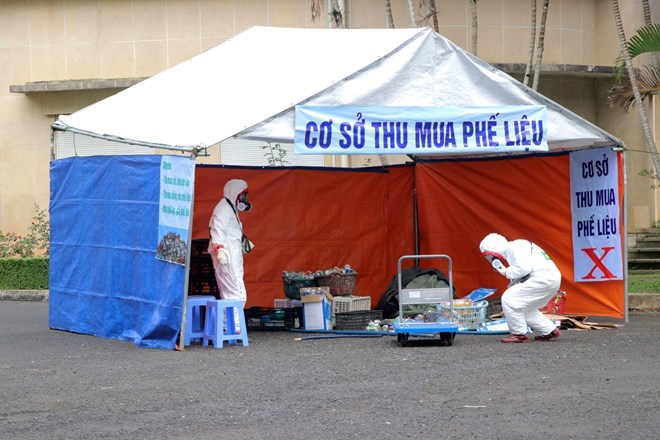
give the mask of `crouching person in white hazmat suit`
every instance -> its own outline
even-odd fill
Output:
[[[500,341],[504,343],[517,343],[528,342],[530,339],[527,333],[528,327],[539,334],[534,339],[538,341],[545,341],[558,338],[561,334],[555,323],[538,310],[547,304],[559,288],[561,280],[561,274],[556,265],[539,246],[529,241],[520,239],[509,242],[506,238],[499,234],[491,233],[480,242],[480,250],[482,254],[491,264],[494,269],[511,281],[501,298],[503,312],[511,334]],[[508,268],[503,265],[505,261],[509,264]]]
[[[248,185],[244,180],[232,179],[225,184],[223,197],[215,207],[209,224],[210,236],[208,251],[212,259],[216,281],[218,285],[222,299],[242,300],[245,304],[247,297],[244,281],[243,254],[249,252],[253,245],[242,232],[242,224],[239,218],[239,211],[249,211],[252,207],[248,200]],[[239,331],[238,310],[234,309],[235,315],[236,330]]]

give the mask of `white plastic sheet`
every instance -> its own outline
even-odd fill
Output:
[[[121,92],[68,116],[62,116],[52,125],[57,129],[78,131],[128,143],[140,143],[152,146],[169,146],[186,151],[215,144],[233,136],[263,140],[293,142],[295,105],[311,105],[446,106],[546,105],[548,109],[548,142],[550,150],[620,145],[620,141],[592,124],[524,86],[513,78],[466,52],[428,28],[339,30],[254,27],[212,49]]]

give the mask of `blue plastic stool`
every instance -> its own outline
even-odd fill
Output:
[[[193,296],[189,296],[187,300],[186,319],[186,325],[184,342],[185,346],[191,345],[191,341],[196,341],[202,339],[204,334],[204,327],[202,317],[202,307],[206,307],[208,301],[215,300],[215,297],[211,295],[197,295]]]
[[[206,304],[205,326],[203,334],[202,346],[207,346],[210,340],[215,348],[222,348],[225,340],[229,344],[235,345],[237,341],[241,341],[243,346],[247,347],[249,344],[247,333],[247,329],[244,311],[244,302],[240,300],[230,300],[223,299],[219,300],[209,300]],[[239,322],[235,323],[234,309],[238,310],[238,314]],[[226,330],[223,329],[224,325],[224,317],[226,313]],[[236,323],[241,328],[236,333]]]

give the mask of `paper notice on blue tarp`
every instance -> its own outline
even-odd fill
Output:
[[[192,206],[193,195],[195,162],[189,158],[183,157],[163,156],[161,161],[160,172],[159,218],[158,231],[158,245],[156,258],[176,264],[185,264]]]
[[[380,106],[369,107],[347,106],[295,106],[295,138],[294,153],[299,154],[404,154],[411,155],[518,152],[547,151],[547,110],[545,106],[531,105],[513,106],[420,107]]]

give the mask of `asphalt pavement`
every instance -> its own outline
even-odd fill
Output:
[[[660,315],[656,313],[631,314],[628,323],[608,318],[589,318],[592,322],[621,324],[616,330],[566,330],[558,341],[521,344],[501,344],[498,336],[457,335],[454,346],[444,347],[436,340],[412,338],[408,347],[401,347],[393,336],[345,337],[289,332],[251,332],[249,347],[236,346],[217,349],[195,345],[182,352],[139,348],[131,343],[48,329],[48,302],[4,301],[0,303],[0,439],[334,439],[586,439],[657,438],[660,428]]]

